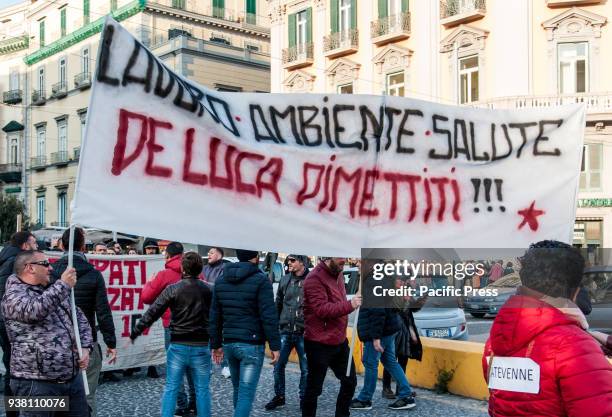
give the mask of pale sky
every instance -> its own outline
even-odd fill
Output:
[[[24,0],[0,0],[0,9],[22,2]]]

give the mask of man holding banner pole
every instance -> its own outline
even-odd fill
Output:
[[[16,256],[15,263],[15,273],[8,279],[6,293],[2,301],[2,309],[9,338],[13,346],[11,361],[11,388],[15,396],[39,397],[58,396],[68,397],[63,406],[57,405],[70,417],[80,417],[90,415],[86,399],[86,386],[83,379],[83,374],[89,363],[89,356],[93,343],[92,332],[86,317],[80,309],[73,310],[71,304],[71,289],[76,285],[77,275],[75,269],[71,267],[66,269],[59,280],[51,285],[49,276],[52,269],[47,257],[42,251],[25,251]],[[53,416],[54,411],[36,412],[35,416]],[[35,415],[22,407],[19,411],[24,415]]]
[[[96,320],[107,348],[106,355],[109,359],[109,364],[113,364],[117,358],[115,329],[111,309],[108,301],[106,285],[101,273],[88,261],[84,254],[85,248],[85,234],[82,228],[76,227],[74,231],[74,240],[73,263],[77,273],[77,284],[74,289],[76,305],[82,310],[87,318],[92,329],[94,344],[87,372],[87,379],[90,392],[87,397],[87,401],[91,409],[93,417],[97,415],[95,394],[102,365],[102,352],[97,340]],[[65,230],[59,243],[66,252],[54,265],[52,274],[54,282],[59,279],[68,266],[68,254],[70,229]]]
[[[342,271],[346,258],[323,258],[308,276],[304,283],[304,312],[305,328],[304,341],[308,368],[307,380],[302,413],[302,417],[315,417],[318,398],[321,394],[324,380],[329,367],[340,381],[340,391],[337,399],[335,417],[346,417],[350,415],[349,408],[357,383],[354,363],[350,357],[350,350],[346,335],[349,314],[361,305],[362,299],[361,295],[356,294],[349,302],[346,298],[346,293]],[[350,359],[351,365],[350,375],[346,376],[346,364]]]

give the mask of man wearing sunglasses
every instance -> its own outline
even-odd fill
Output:
[[[302,255],[290,255],[287,259],[288,273],[281,279],[276,296],[276,307],[279,320],[281,339],[281,347],[279,360],[274,367],[274,381],[275,397],[264,407],[269,412],[285,405],[285,368],[291,352],[295,347],[299,360],[301,375],[299,387],[300,399],[300,407],[302,405],[305,392],[307,373],[307,365],[304,347],[304,323],[303,304],[304,292],[303,288],[304,280],[309,272],[307,267],[309,263],[308,258]]]
[[[45,254],[39,251],[23,251],[16,256],[14,267],[16,273],[9,277],[1,306],[9,339],[12,345],[12,353],[10,366],[11,378],[11,388],[15,396],[37,397],[68,396],[69,412],[62,414],[70,417],[89,416],[82,377],[80,370],[87,368],[93,341],[91,328],[83,312],[77,308],[77,317],[83,354],[82,360],[78,355],[72,321],[70,301],[70,291],[76,284],[77,275],[74,268],[67,269],[57,281],[50,285],[50,273],[52,269]],[[54,416],[55,412],[36,412],[37,416]]]

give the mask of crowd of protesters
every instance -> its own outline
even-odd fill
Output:
[[[357,330],[363,345],[362,361],[365,371],[363,386],[357,392],[357,378],[346,335],[349,315],[362,305],[360,293],[347,300],[343,274],[346,258],[322,258],[311,268],[309,257],[292,253],[286,259],[287,271],[274,295],[271,280],[258,266],[259,252],[236,249],[238,262],[224,262],[223,248],[210,248],[206,265],[196,252],[185,252],[182,243],[170,242],[164,250],[165,268],[147,281],[142,292],[143,301],[150,306],[129,335],[132,342],[158,319],[163,320],[166,354],[166,383],[161,401],[161,417],[194,414],[200,417],[213,416],[209,386],[213,364],[222,365],[233,386],[234,417],[250,416],[268,344],[274,379],[274,396],[264,407],[270,412],[286,405],[285,369],[291,351],[296,350],[301,374],[298,392],[302,417],[314,417],[328,370],[338,379],[339,389],[334,415],[338,417],[350,416],[350,410],[371,410],[380,362],[384,369],[382,397],[391,401],[387,406],[395,411],[415,408],[415,394],[405,374],[408,358],[420,360],[424,352],[413,315],[427,298],[394,297],[391,308],[361,307]],[[117,359],[115,332],[103,278],[86,259],[84,230],[75,228],[73,268],[69,268],[66,253],[52,267],[44,253],[37,250],[36,239],[28,232],[18,232],[0,255],[0,290],[2,294],[0,334],[7,376],[4,395],[64,395],[70,398],[70,416],[96,416],[95,392],[103,358],[95,330],[100,329],[107,348],[106,357],[110,363]],[[520,261],[521,286],[501,309],[493,325],[483,358],[484,377],[488,382],[493,358],[530,358],[540,366],[539,390],[536,394],[492,389],[488,409],[492,416],[539,416],[608,417],[612,415],[612,368],[602,352],[612,348],[612,337],[598,332],[589,333],[587,320],[575,303],[581,286],[585,261],[578,251],[562,243],[545,241],[534,244]],[[496,261],[486,267],[485,274],[468,278],[480,288],[514,272],[513,262]],[[107,255],[138,254],[137,249],[113,242],[93,246],[93,253]],[[70,289],[74,290],[83,356],[77,355],[69,299]],[[159,254],[158,242],[148,239],[142,247],[146,255]],[[60,250],[67,250],[69,239],[68,230],[57,243]],[[86,397],[80,370],[85,370],[91,394]],[[53,416],[53,412],[30,414],[23,410],[19,415]],[[396,289],[405,284],[397,278]]]

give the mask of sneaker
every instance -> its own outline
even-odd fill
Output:
[[[411,396],[412,397],[401,398],[394,402],[388,405],[388,408],[397,410],[404,409],[411,409],[415,407],[416,407],[416,403],[413,397]]]
[[[386,399],[396,399],[397,397],[396,395],[390,387],[384,387],[382,391],[382,397]]]
[[[229,378],[231,377],[231,373],[229,367],[223,367],[221,373],[225,378]]]
[[[371,401],[361,401],[357,399],[353,399],[350,404],[350,409],[367,410],[368,410],[372,409],[372,405]]]
[[[270,411],[276,410],[278,408],[285,406],[285,397],[283,396],[276,395],[270,402],[265,405],[265,410]]]

